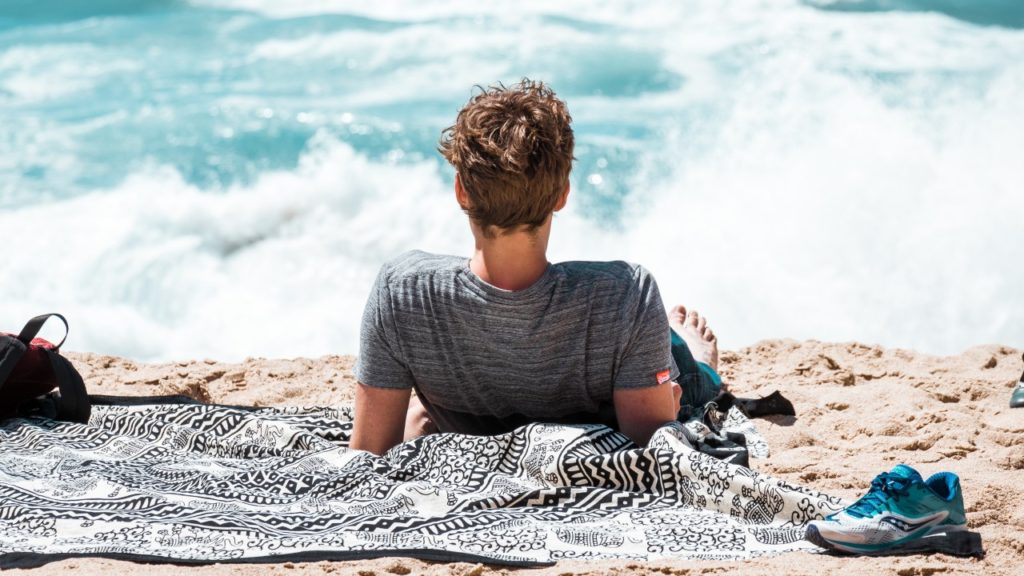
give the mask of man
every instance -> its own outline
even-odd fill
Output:
[[[642,267],[622,262],[548,262],[546,255],[553,215],[567,204],[574,143],[570,117],[564,103],[543,83],[524,80],[516,85],[491,87],[474,96],[443,135],[439,150],[456,170],[455,199],[468,216],[475,244],[471,258],[409,252],[384,265],[368,300],[362,324],[352,448],[381,454],[403,440],[434,430],[475,434],[500,434],[530,422],[603,423],[620,431],[644,446],[657,428],[677,418],[681,395],[695,406],[717,390],[717,340],[701,316],[678,305],[667,316],[654,278]],[[410,406],[411,390],[416,390],[418,400]],[[678,337],[670,341],[670,324]]]

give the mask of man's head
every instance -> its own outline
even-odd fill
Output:
[[[522,229],[533,231],[545,223],[550,215],[563,204],[573,159],[574,140],[570,116],[564,103],[544,83],[525,80],[507,87],[500,84],[480,91],[459,112],[455,124],[444,131],[439,146],[440,151],[456,170],[459,183],[465,195],[464,209],[487,237]]]

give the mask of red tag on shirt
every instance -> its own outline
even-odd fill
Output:
[[[659,385],[664,383],[670,380],[670,370],[667,369],[657,373],[656,378]]]

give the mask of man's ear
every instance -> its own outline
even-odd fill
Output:
[[[458,173],[456,173],[455,178],[455,186],[454,184],[456,198],[458,205],[464,210],[468,209],[469,203],[468,195],[463,187]]]
[[[564,191],[555,206],[554,209],[555,212],[559,211],[564,208],[567,203],[568,198],[570,191],[570,185],[567,181]]]

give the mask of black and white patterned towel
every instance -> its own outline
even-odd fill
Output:
[[[646,449],[637,449],[625,437],[602,426],[531,425],[494,438],[441,433],[398,446],[382,458],[346,448],[352,425],[350,409],[282,408],[249,409],[203,405],[146,405],[142,406],[97,406],[87,426],[38,418],[10,420],[0,425],[0,564],[77,555],[190,562],[349,558],[401,555],[441,560],[465,560],[531,565],[571,558],[650,560],[674,558],[739,559],[814,547],[802,540],[805,523],[841,508],[840,501],[749,469],[721,462],[691,449],[678,423],[661,428]],[[741,416],[732,415],[732,426],[750,426]]]

